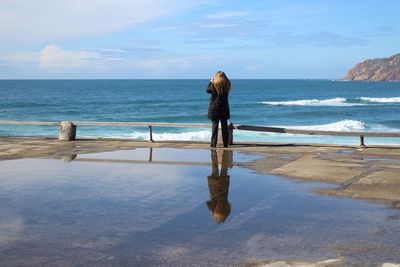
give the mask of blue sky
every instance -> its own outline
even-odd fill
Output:
[[[375,1],[369,0],[337,0],[323,1],[303,0],[257,1],[253,0],[239,1],[210,0],[198,1],[171,0],[167,1],[155,0],[138,1],[120,0],[38,0],[34,1],[18,0],[0,0],[0,78],[147,78],[208,78],[218,70],[224,70],[232,78],[278,78],[307,79],[320,78],[333,79],[343,77],[353,65],[367,58],[386,57],[400,52],[400,21],[398,17],[400,1],[396,0]]]

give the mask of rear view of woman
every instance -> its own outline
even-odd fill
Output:
[[[211,94],[209,102],[208,113],[208,118],[212,120],[212,126],[211,147],[216,147],[217,143],[218,133],[218,125],[221,121],[222,135],[223,143],[224,147],[228,147],[229,140],[227,120],[230,118],[230,113],[228,97],[231,89],[231,84],[225,73],[219,70],[211,80],[209,84],[207,89],[207,93]]]

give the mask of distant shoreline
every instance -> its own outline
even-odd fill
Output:
[[[167,80],[166,81],[170,80],[174,81],[175,80],[189,80],[204,81],[208,81],[208,78],[161,78],[157,79],[151,78],[153,79],[139,78],[115,78],[117,79],[109,78],[97,78],[73,79],[75,78],[69,79],[60,79],[32,78],[34,79],[26,78],[15,79],[13,78],[0,78],[0,81],[96,81],[100,80],[109,81],[159,81]],[[400,80],[387,81],[373,80],[348,80],[340,78],[232,78],[231,80],[235,81],[248,80],[255,80],[284,81],[288,80],[295,81],[336,81],[357,82],[400,82]]]

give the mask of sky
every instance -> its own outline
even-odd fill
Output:
[[[220,0],[149,0],[143,1],[126,0],[0,0],[0,79],[192,79],[210,78],[217,70],[224,70],[230,78],[243,79],[341,79],[353,65],[369,58],[386,57],[400,53],[400,1],[396,0],[319,0],[245,0],[230,1]]]

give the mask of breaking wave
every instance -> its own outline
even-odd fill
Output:
[[[364,131],[376,131],[395,132],[399,132],[400,129],[388,127],[380,124],[368,124],[363,121],[346,119],[331,123],[315,125],[296,125],[292,126],[286,125],[276,125],[273,127],[279,127],[293,129],[313,130],[330,131],[341,131],[345,132]],[[211,128],[209,130],[178,132],[160,132],[162,133],[153,132],[153,139],[157,141],[209,141],[211,137]],[[266,136],[277,135],[277,133],[256,132],[248,131],[235,131],[235,140],[245,140],[252,141],[263,140]],[[99,136],[115,138],[147,140],[149,139],[149,133],[138,131],[139,132],[123,133],[99,133]],[[96,137],[87,135],[86,135],[82,132],[81,137]]]
[[[364,97],[359,97],[358,99],[362,101],[368,102],[383,103],[396,103],[400,102],[400,97],[382,98]]]
[[[156,140],[169,140],[173,141],[177,140],[182,141],[199,141],[210,140],[211,136],[211,130],[209,131],[195,131],[191,132],[173,133],[153,133],[153,139]],[[130,136],[124,136],[134,139],[147,140],[149,137],[149,133],[145,132],[133,132],[135,133],[128,135]]]
[[[343,131],[347,132],[356,131],[361,131],[366,129],[366,125],[363,121],[351,120],[343,120],[336,122],[332,123],[319,125],[301,126],[291,126],[286,128],[290,128],[299,129],[316,130],[335,131]]]
[[[314,99],[304,100],[280,101],[274,101],[266,102],[268,101],[261,102],[262,104],[280,106],[353,106],[364,105],[360,103],[346,103],[347,99],[346,98],[342,98],[338,97],[340,98],[327,99],[323,100]]]

